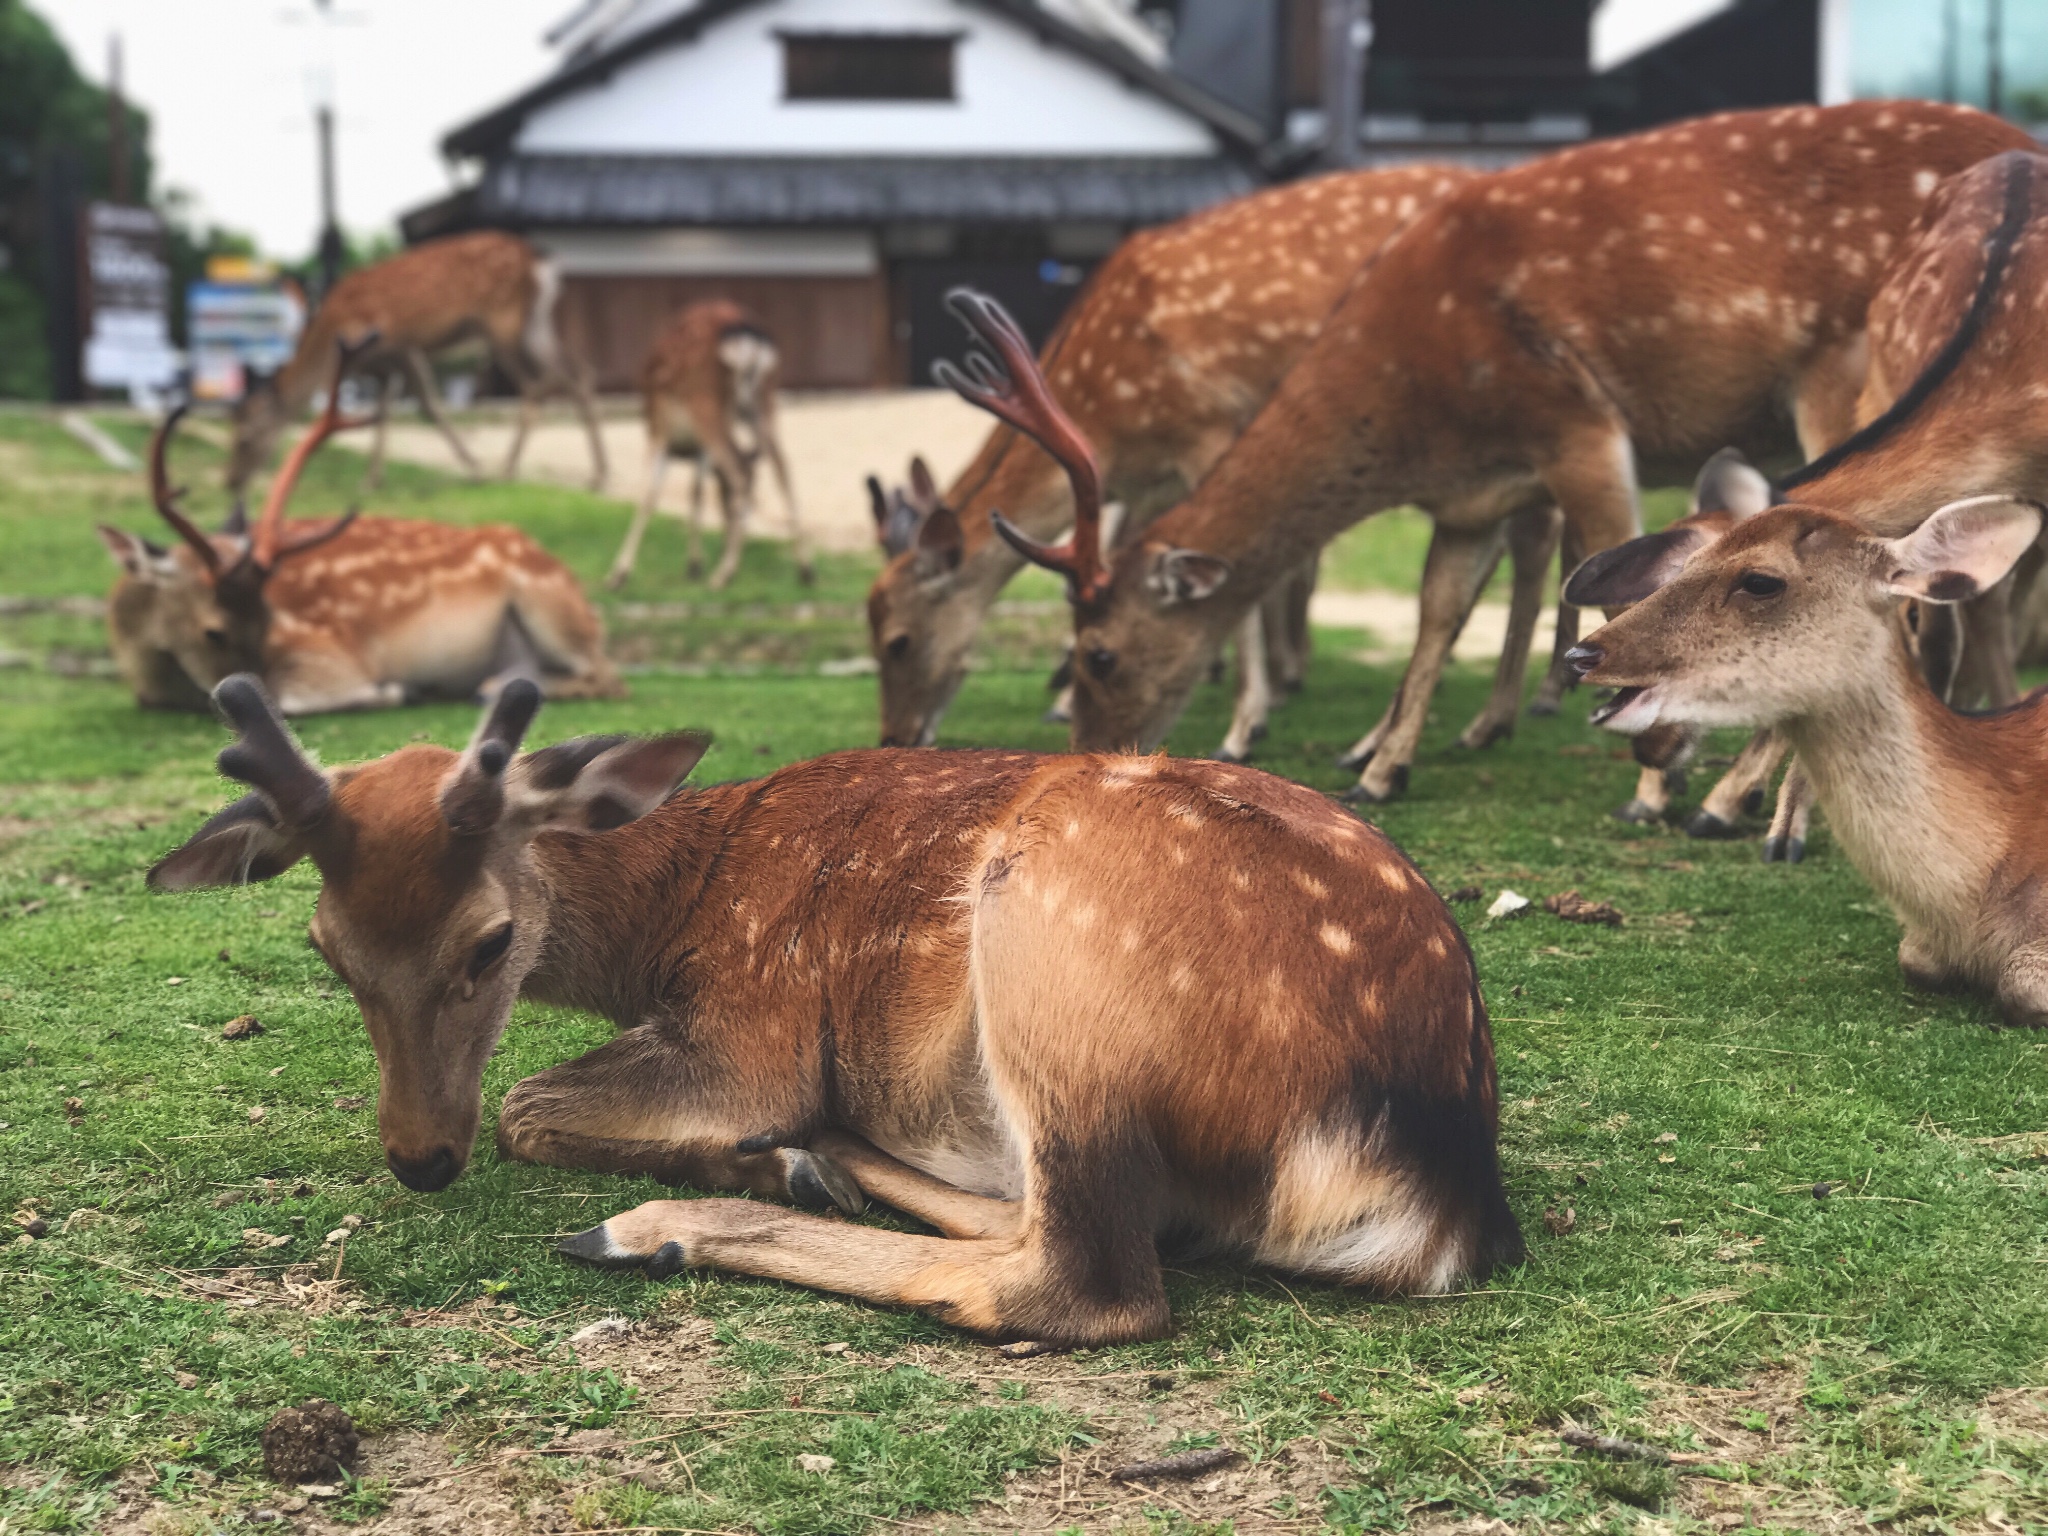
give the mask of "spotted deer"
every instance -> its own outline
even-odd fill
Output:
[[[274,480],[253,529],[234,517],[220,534],[206,534],[182,511],[169,474],[169,451],[182,411],[167,417],[151,444],[151,482],[155,508],[182,540],[174,550],[102,524],[98,533],[123,571],[109,602],[111,650],[143,706],[204,708],[207,692],[229,675],[250,670],[261,674],[287,714],[394,706],[418,696],[489,693],[513,675],[538,679],[554,697],[618,696],[624,691],[603,647],[603,625],[573,576],[520,530],[503,524],[459,527],[423,521],[357,517],[354,511],[324,523],[285,519],[284,509],[305,466],[322,442],[347,427],[334,390],[319,421],[298,443]]]
[[[1093,277],[1047,346],[1040,363],[1052,392],[1098,456],[1105,496],[1127,509],[1117,537],[1127,537],[1203,479],[1309,344],[1363,261],[1397,229],[1472,175],[1443,165],[1334,174],[1254,194],[1127,240]],[[964,677],[967,653],[997,595],[1025,561],[993,529],[994,510],[1035,539],[1054,539],[1074,520],[1071,493],[1062,467],[999,425],[942,498],[930,480],[886,496],[877,482],[870,490],[889,563],[869,594],[870,632],[879,672],[881,732],[885,744],[929,744]],[[1312,555],[1240,627],[1240,695],[1221,757],[1242,758],[1259,733],[1276,690],[1298,685],[1305,658],[1305,601],[1314,581]],[[1516,551],[1516,608],[1532,628],[1554,542],[1548,509],[1539,509]],[[1513,728],[1526,650],[1471,730],[1473,739],[1495,740]]]
[[[1383,836],[1319,794],[1243,766],[1136,757],[857,750],[797,764],[758,780],[676,792],[708,745],[701,735],[587,737],[520,753],[539,695],[520,681],[504,688],[464,752],[418,744],[359,766],[324,771],[305,759],[253,679],[230,678],[215,695],[238,735],[219,765],[252,789],[151,870],[151,886],[174,891],[268,879],[309,857],[322,880],[309,936],[356,998],[379,1061],[378,1128],[390,1168],[408,1188],[438,1191],[463,1171],[480,1125],[482,1070],[521,995],[600,1013],[621,1026],[613,1042],[515,1085],[496,1120],[501,1156],[764,1197],[647,1202],[567,1241],[569,1255],[661,1275],[711,1266],[928,1312],[976,1333],[1092,1345],[1157,1336],[1169,1328],[1159,1245],[1222,1253],[1337,1283],[1432,1294],[1522,1254],[1497,1170],[1495,1069],[1486,1014],[1463,935],[1420,873]],[[937,1229],[931,1237],[844,1221],[871,1197]]]
[[[641,385],[648,442],[649,473],[646,488],[606,581],[609,588],[621,588],[634,566],[672,454],[685,453],[694,461],[688,572],[692,580],[702,576],[701,536],[705,478],[709,474],[717,481],[725,527],[724,548],[709,585],[722,590],[736,573],[753,504],[756,465],[765,456],[774,472],[788,513],[799,579],[807,585],[815,579],[777,429],[775,389],[779,357],[771,337],[741,306],[726,300],[710,300],[691,305],[679,312],[656,338],[643,369]]]
[[[1940,178],[2027,139],[2020,129],[1970,109],[1920,103],[1865,102],[1723,115],[1572,149],[1463,185],[1423,211],[1378,250],[1264,408],[1189,497],[1112,555],[1092,551],[1065,566],[1075,618],[1075,747],[1152,746],[1164,737],[1215,649],[1278,577],[1358,519],[1391,505],[1418,504],[1436,521],[1416,650],[1384,720],[1354,750],[1365,762],[1354,796],[1383,801],[1403,788],[1448,649],[1513,515],[1547,499],[1559,504],[1580,553],[1597,553],[1637,533],[1636,455],[1680,456],[1777,430],[1783,402],[1809,455],[1846,435],[1863,374],[1864,318],[1881,269]],[[1668,788],[1642,786],[1632,815],[1660,814]]]
[[[390,405],[390,380],[409,372],[424,409],[467,470],[476,471],[475,459],[444,415],[427,356],[467,341],[483,340],[494,363],[515,382],[520,394],[520,413],[503,474],[513,477],[542,397],[567,392],[581,416],[591,445],[593,489],[601,489],[607,476],[605,455],[589,387],[564,350],[554,324],[561,279],[556,268],[523,240],[504,232],[482,231],[431,241],[343,277],[320,304],[300,336],[293,355],[275,375],[256,381],[236,407],[227,483],[237,494],[266,462],[281,431],[336,385],[336,346],[375,333],[379,344],[355,365],[361,373],[385,376],[384,407]]]
[[[1611,549],[1574,571],[1566,590],[1571,601],[1617,607],[1647,597],[1742,523],[1793,495],[1800,505],[1829,509],[1888,539],[1909,535],[1933,507],[1986,491],[2048,502],[2048,390],[2035,363],[2048,345],[2048,156],[2006,152],[1942,182],[1894,263],[1870,308],[1868,378],[1857,405],[1858,431],[1823,457],[1774,485],[1732,450],[1715,456],[1701,477],[1700,510],[1663,531]],[[2009,607],[2014,582],[2006,579],[1959,603],[1926,604],[1916,612],[1914,647],[1936,696],[1954,704],[2008,705],[2019,696]],[[1783,736],[1769,732],[1754,741],[1703,804],[1689,828],[1697,835],[1734,836],[1742,808],[1759,800],[1787,746]],[[1813,801],[1797,767],[1787,779],[1763,849],[1766,862],[1802,858]],[[2019,562],[2025,577],[2040,569],[2041,550]]]
[[[1690,727],[1765,726],[1782,732],[1829,810],[1835,836],[1856,866],[1892,905],[1904,929],[1898,959],[1908,982],[1923,988],[1988,990],[2011,1025],[2048,1026],[2048,836],[2038,788],[2048,776],[2048,695],[2038,694],[2008,711],[1975,718],[1954,713],[1929,689],[1906,643],[1897,600],[1950,605],[1994,588],[2041,536],[2040,508],[2003,497],[1981,496],[1945,505],[1901,537],[1885,539],[1860,522],[1817,507],[1784,504],[1748,520],[1689,561],[1675,578],[1594,633],[1571,657],[1587,679],[1619,690],[1596,713],[1597,721],[1625,734],[1670,721]]]

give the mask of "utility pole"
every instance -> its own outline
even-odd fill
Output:
[[[317,146],[321,225],[316,249],[320,273],[320,298],[331,290],[340,277],[346,250],[338,219],[335,161],[334,63],[330,29],[334,19],[331,0],[313,0],[321,18],[324,59],[316,73],[313,94]]]
[[[1994,114],[2003,114],[2002,24],[2003,8],[2002,0],[1987,0],[1986,36],[1987,58],[1987,109]]]
[[[1952,105],[1958,100],[1959,78],[1959,20],[1957,12],[1957,0],[1942,0],[1941,100]]]
[[[123,57],[121,36],[117,31],[109,37],[107,100],[109,155],[110,199],[116,204],[128,204],[131,199],[128,128],[128,118],[123,89]]]
[[[1365,62],[1372,35],[1369,0],[1322,0],[1323,97],[1326,126],[1325,163],[1335,167],[1355,166],[1360,160],[1360,121],[1363,103]]]

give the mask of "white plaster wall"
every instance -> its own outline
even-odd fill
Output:
[[[534,153],[653,153],[723,155],[1211,155],[1219,147],[1206,125],[1067,50],[1051,47],[1009,20],[948,0],[865,0],[855,9],[838,0],[776,0],[740,11],[696,40],[630,64],[607,81],[542,108],[529,117],[517,141],[519,150]],[[957,100],[949,103],[825,103],[783,101],[779,31],[958,31]]]
[[[869,276],[881,270],[876,238],[867,230],[704,229],[659,230],[538,230],[531,233],[534,243],[551,256],[563,272],[570,275],[718,275],[742,273],[753,276]]]

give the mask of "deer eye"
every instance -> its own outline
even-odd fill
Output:
[[[1117,653],[1101,646],[1089,650],[1086,654],[1084,660],[1090,675],[1099,680],[1105,680],[1114,672],[1118,660]]]
[[[1761,599],[1772,598],[1785,592],[1787,583],[1782,578],[1762,572],[1752,571],[1741,574],[1736,583],[1736,589],[1746,595]]]
[[[508,921],[481,941],[473,952],[467,967],[469,977],[473,980],[477,979],[508,951],[513,935],[513,925]]]
[[[911,643],[911,636],[907,633],[896,635],[886,643],[886,654],[891,659],[900,660],[907,654]]]
[[[228,636],[224,629],[209,626],[204,632],[206,640],[213,645],[224,647],[228,641]]]

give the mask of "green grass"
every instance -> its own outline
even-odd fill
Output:
[[[123,1498],[153,1497],[179,1530],[230,1526],[268,1500],[255,1433],[277,1407],[317,1394],[344,1404],[371,1436],[427,1430],[475,1465],[576,1429],[610,1429],[657,1464],[652,1488],[559,1461],[525,1460],[513,1498],[585,1526],[878,1533],[949,1513],[977,1528],[1004,1527],[1003,1492],[1049,1484],[1061,1460],[1136,1438],[1236,1445],[1262,1475],[1324,1465],[1296,1494],[1212,1519],[1375,1530],[1487,1517],[1534,1530],[1695,1529],[1717,1508],[1778,1528],[2048,1529],[2048,1447],[2002,1391],[2048,1379],[2048,1045],[1996,1029],[1986,1004],[1908,994],[1895,975],[1896,926],[1821,830],[1803,867],[1762,867],[1753,844],[1702,844],[1608,819],[1632,777],[1617,742],[1585,725],[1583,698],[1486,755],[1451,744],[1485,692],[1476,670],[1452,672],[1404,800],[1374,815],[1441,889],[1580,890],[1627,912],[1620,931],[1456,909],[1473,937],[1500,1050],[1504,1168],[1531,1259],[1470,1296],[1389,1302],[1214,1264],[1170,1276],[1175,1337],[1091,1354],[1034,1375],[922,1318],[713,1275],[658,1286],[557,1261],[546,1238],[653,1195],[648,1182],[505,1165],[489,1155],[489,1113],[512,1082],[606,1038],[599,1020],[523,1005],[487,1077],[484,1153],[443,1195],[413,1195],[384,1174],[374,1131],[375,1064],[351,1002],[303,941],[316,883],[304,868],[252,890],[171,898],[144,893],[142,870],[230,794],[209,767],[221,733],[203,718],[138,714],[113,680],[49,671],[51,654],[95,655],[92,621],[42,612],[0,632],[30,663],[0,672],[0,1215],[35,1202],[52,1235],[0,1248],[0,1531],[99,1529]],[[699,777],[731,778],[872,737],[872,681],[816,675],[814,660],[859,653],[862,562],[828,563],[817,593],[798,595],[779,549],[756,547],[724,627],[804,638],[746,668],[643,672],[626,702],[550,706],[534,736],[700,725],[718,736]],[[55,598],[103,589],[91,518],[148,525],[137,491],[34,417],[0,416],[0,590]],[[379,509],[521,522],[589,578],[603,570],[624,512],[560,490],[459,484],[401,468]],[[1324,634],[1308,689],[1279,712],[1262,764],[1326,790],[1343,786],[1329,760],[1385,702],[1394,676],[1346,660],[1356,638]],[[661,1417],[665,1377],[576,1361],[566,1337],[606,1312],[702,1342],[693,1418]],[[1016,669],[977,673],[947,721],[947,741],[1059,745],[1038,719],[1046,641],[1024,637]],[[308,721],[303,735],[331,763],[469,733],[473,710],[447,706]],[[362,1216],[326,1304],[243,1308],[188,1283],[244,1265],[335,1265],[324,1234]],[[707,622],[657,543],[626,600],[694,606],[639,620],[656,661],[699,662]],[[1709,1476],[1574,1457],[1554,1441],[1564,1420],[1729,1458]],[[1197,1490],[1119,1506],[1136,1523],[1190,1532],[1213,1516]],[[1112,1419],[1103,1393],[1149,1371],[1175,1375],[1179,1418],[1149,1398]],[[1221,735],[1229,698],[1204,688],[1171,746],[1200,752]],[[371,1481],[328,1509],[364,1519],[400,1495]],[[350,466],[336,454],[308,502],[339,505]],[[230,1044],[219,1025],[245,1012],[267,1032]],[[834,1456],[830,1478],[796,1470],[799,1453]],[[285,1239],[254,1252],[245,1230]]]

